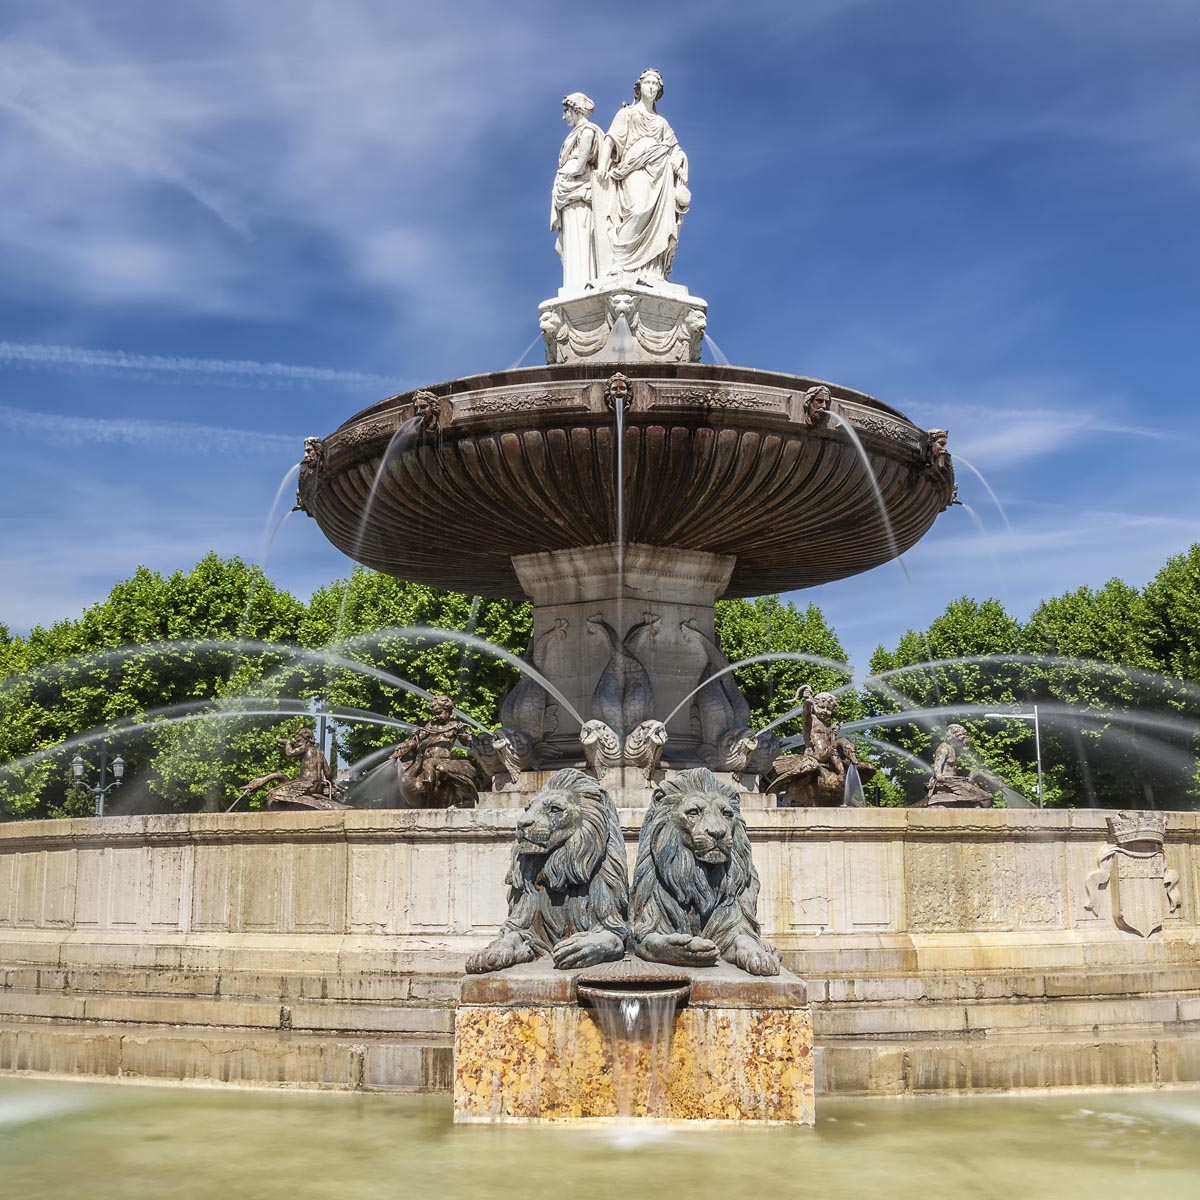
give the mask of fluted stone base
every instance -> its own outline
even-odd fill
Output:
[[[511,560],[522,587],[533,602],[535,661],[586,720],[601,719],[617,730],[614,704],[625,713],[626,733],[644,719],[666,720],[669,737],[662,761],[675,769],[700,764],[698,738],[692,726],[692,705],[687,703],[667,721],[669,715],[699,683],[708,667],[715,640],[714,603],[727,587],[735,562],[734,556],[637,544],[607,544],[518,556]],[[578,726],[568,713],[559,711],[555,730],[522,729],[550,747],[549,761],[575,761],[580,757]]]

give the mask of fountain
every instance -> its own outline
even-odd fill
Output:
[[[895,409],[860,392],[802,377],[698,361],[707,305],[668,278],[688,193],[686,159],[652,102],[621,110],[622,128],[600,136],[585,118],[590,100],[573,93],[555,198],[565,286],[540,308],[548,364],[453,380],[393,396],[355,415],[322,440],[309,439],[299,481],[299,501],[335,546],[374,569],[469,594],[532,600],[535,630],[526,658],[562,692],[565,705],[526,680],[504,706],[505,723],[527,748],[523,796],[537,790],[536,773],[580,762],[580,728],[597,720],[588,744],[602,743],[605,770],[630,768],[629,777],[702,765],[718,771],[763,773],[775,744],[766,742],[749,768],[736,743],[746,735],[745,706],[731,677],[685,704],[696,685],[728,665],[716,644],[712,609],[717,598],[793,590],[843,578],[893,560],[916,542],[954,498],[954,477],[944,440],[917,428]],[[620,158],[629,121],[644,123],[649,166]],[[651,763],[646,721],[659,721],[661,754]],[[597,157],[580,165],[581,142]],[[641,804],[654,780],[641,779]]]
[[[647,71],[607,132],[590,122],[591,100],[573,92],[552,202],[565,282],[537,311],[547,363],[447,381],[385,398],[304,447],[296,503],[336,546],[371,568],[478,597],[529,598],[535,627],[521,660],[469,633],[413,628],[388,631],[487,649],[521,672],[491,731],[403,678],[335,652],[296,651],[289,658],[349,669],[426,698],[432,714],[371,776],[380,806],[343,808],[316,759],[278,797],[318,811],[201,813],[14,823],[0,827],[0,1070],[372,1091],[453,1091],[455,1119],[471,1122],[644,1119],[812,1123],[814,1094],[872,1095],[1182,1084],[1199,1080],[1200,816],[985,806],[995,782],[957,774],[957,708],[916,705],[882,675],[867,684],[897,708],[838,728],[835,694],[801,690],[797,709],[757,730],[714,629],[715,600],[809,587],[898,560],[956,499],[946,430],[923,431],[886,403],[840,384],[728,364],[707,334],[708,304],[670,277],[691,194],[686,156],[656,106],[663,80]],[[920,720],[944,736],[926,806],[861,808],[872,769],[847,737]],[[286,703],[245,697],[230,712],[298,713]],[[805,730],[802,752],[772,732],[799,715]],[[173,706],[172,721],[209,719],[207,704]]]
[[[612,1011],[652,1010],[658,978],[643,979],[646,961],[686,971],[673,1047],[691,1066],[669,1072],[659,1092],[659,1115],[812,1122],[811,1026],[801,985],[757,934],[757,881],[734,780],[768,773],[778,742],[748,727],[749,710],[716,640],[713,609],[717,598],[812,586],[877,566],[913,545],[955,495],[944,431],[923,432],[873,397],[810,379],[698,362],[709,306],[669,277],[689,199],[687,158],[656,106],[662,76],[647,70],[606,134],[587,119],[595,105],[580,92],[563,100],[568,126],[551,200],[564,286],[538,309],[548,364],[426,386],[375,404],[321,440],[307,440],[297,500],[338,548],[377,570],[470,594],[531,599],[535,631],[525,658],[548,683],[524,676],[502,706],[503,725],[474,751],[494,779],[508,775],[508,803],[526,803],[509,872],[509,917],[496,941],[467,961],[469,973],[505,972],[504,983],[467,979],[456,1019],[456,1117],[473,1120],[615,1116],[621,1104],[596,1098],[597,1073],[579,1066],[594,1013],[613,1031]],[[807,754],[778,760],[792,804],[862,804],[861,779],[874,769],[806,709]],[[617,808],[647,806],[629,911]],[[599,827],[615,850],[552,844],[560,826],[578,838]],[[621,960],[620,993],[597,987],[586,969]],[[465,728],[439,726],[445,769],[452,741],[470,742]],[[708,1081],[684,1099],[675,1095],[684,1076]],[[621,1039],[612,1035],[609,1059],[622,1059]],[[423,742],[420,731],[406,745],[414,756]],[[410,766],[403,787],[422,780]],[[512,1062],[504,1047],[526,1047]],[[746,1062],[764,1064],[754,1081]]]

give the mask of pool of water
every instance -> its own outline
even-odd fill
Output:
[[[343,1200],[405,1197],[606,1200],[804,1197],[903,1200],[956,1196],[1012,1200],[1144,1195],[1159,1200],[1200,1197],[1200,1091],[1038,1097],[853,1101],[821,1098],[817,1128],[678,1132],[655,1128],[453,1127],[449,1098],[229,1091],[56,1082],[0,1078],[0,1194],[7,1200],[125,1200],[333,1197]]]

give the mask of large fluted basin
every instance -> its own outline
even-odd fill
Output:
[[[754,595],[811,586],[852,575],[884,563],[915,544],[954,497],[950,457],[898,411],[866,395],[829,383],[833,413],[806,415],[803,393],[819,381],[737,367],[700,364],[591,364],[520,369],[464,378],[431,387],[435,408],[413,391],[381,401],[348,420],[307,456],[300,487],[303,504],[333,544],[356,560],[382,572],[473,595],[522,597],[511,556],[618,541],[617,414],[610,379],[622,370],[630,386],[623,406],[624,541],[737,556],[727,596]],[[850,423],[867,453],[888,521],[857,449],[841,422]]]

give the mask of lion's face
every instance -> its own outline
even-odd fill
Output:
[[[735,817],[735,811],[728,798],[719,793],[707,792],[695,792],[685,795],[674,809],[673,817],[684,842],[699,862],[713,864],[728,861],[732,845]]]
[[[565,845],[579,833],[582,823],[581,805],[579,796],[569,791],[548,789],[536,794],[516,824],[518,853],[547,854]]]

